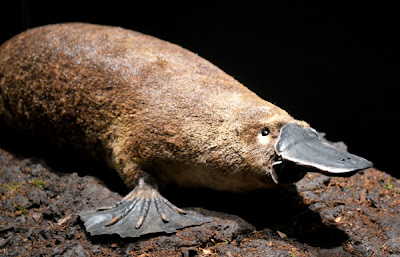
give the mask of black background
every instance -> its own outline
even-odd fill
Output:
[[[395,7],[378,2],[372,3],[345,1],[338,3],[311,3],[305,4],[270,1],[260,4],[241,1],[223,3],[214,1],[187,1],[183,3],[149,1],[145,3],[134,1],[38,1],[20,0],[1,4],[0,31],[0,43],[29,28],[52,23],[77,21],[118,26],[142,32],[180,45],[211,61],[265,99],[285,109],[296,118],[307,121],[317,130],[326,132],[328,140],[337,141],[343,140],[348,146],[350,152],[360,155],[374,162],[376,167],[400,178],[400,172],[397,168],[398,138],[396,126],[399,121],[396,87],[399,83],[398,56],[396,52],[399,47],[399,24]]]

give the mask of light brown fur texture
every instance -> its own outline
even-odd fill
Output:
[[[75,23],[43,26],[29,30],[14,37],[0,47],[0,118],[9,125],[49,137],[61,144],[69,144],[98,158],[104,160],[119,173],[127,186],[134,187],[140,177],[153,173],[160,184],[175,183],[185,186],[203,187],[238,192],[265,188],[274,184],[268,174],[275,155],[273,145],[283,125],[289,122],[309,126],[303,122],[295,120],[283,110],[259,97],[233,78],[206,60],[179,46],[133,31],[114,27]],[[261,142],[258,136],[264,127],[269,127],[268,140]]]

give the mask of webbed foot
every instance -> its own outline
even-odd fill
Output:
[[[83,221],[87,231],[92,235],[109,234],[117,234],[123,237],[138,237],[145,234],[161,232],[174,233],[178,229],[190,226],[200,225],[204,223],[212,221],[212,218],[199,215],[192,211],[185,211],[175,206],[166,199],[154,188],[144,183],[139,183],[139,185],[119,202],[107,207],[103,207],[92,210],[83,211],[79,213],[80,217]]]

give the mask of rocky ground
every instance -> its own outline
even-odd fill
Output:
[[[10,147],[0,147],[0,256],[198,256],[381,256],[400,256],[400,180],[376,169],[370,169],[349,178],[331,178],[318,174],[310,173],[294,186],[249,194],[240,195],[174,188],[161,193],[179,207],[198,207],[196,210],[207,216],[214,217],[214,221],[201,226],[186,228],[175,234],[163,234],[149,235],[138,239],[126,238],[122,239],[117,236],[91,236],[85,232],[83,225],[77,214],[82,209],[107,205],[121,198],[126,192],[123,184],[115,174],[101,166],[55,152],[51,158],[44,158],[47,164],[41,159],[28,157],[26,152],[16,152]]]

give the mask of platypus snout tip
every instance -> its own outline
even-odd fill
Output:
[[[280,161],[293,163],[297,165],[313,169],[318,172],[333,176],[346,176],[351,175],[358,171],[372,167],[373,163],[361,157],[346,152],[320,140],[315,130],[297,125],[297,124],[290,123],[285,125],[281,128],[279,136],[274,146],[276,154],[279,156]]]

